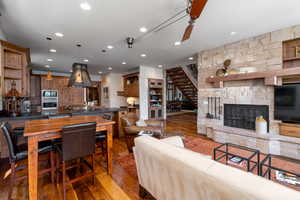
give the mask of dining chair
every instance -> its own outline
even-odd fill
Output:
[[[56,145],[57,153],[57,168],[59,172],[61,166],[63,187],[63,192],[64,200],[66,199],[66,188],[67,184],[71,184],[80,180],[87,177],[92,176],[93,184],[95,176],[94,164],[95,142],[96,124],[94,121],[89,123],[69,125],[62,128],[62,145]],[[73,179],[67,180],[66,175],[67,177],[66,171],[73,168],[77,167],[81,167],[82,165],[86,165],[90,169],[87,173]],[[80,162],[75,165],[66,166],[67,161],[80,160]],[[91,161],[90,163],[84,158],[91,157]],[[59,178],[59,173],[57,173],[57,181]]]
[[[20,145],[19,146],[21,140],[22,142],[23,140],[23,144],[25,144],[27,147],[26,143],[27,145],[27,138],[24,138],[23,133],[24,135],[24,127],[20,127],[12,128],[11,124],[8,121],[5,126],[6,126],[6,127],[9,131],[11,134],[11,136],[13,141],[16,145],[16,149],[21,151],[22,150],[24,149],[24,145]]]
[[[107,148],[105,148],[107,144],[106,145],[107,131],[99,131],[97,132],[96,133],[96,143],[98,142],[100,143],[101,151],[104,157],[105,157],[106,149]],[[110,114],[104,114],[102,117],[107,120],[112,120],[112,115]]]
[[[0,127],[4,136],[5,139],[8,146],[9,153],[10,171],[11,169],[10,180],[10,184],[8,194],[8,199],[10,200],[15,182],[23,180],[27,178],[27,175],[21,176],[16,177],[16,172],[21,170],[27,168],[27,166],[17,166],[16,164],[20,161],[27,159],[28,155],[28,151],[27,150],[23,151],[18,151],[17,145],[16,144],[11,137],[10,126],[7,122],[3,122]],[[40,175],[47,173],[51,173],[51,180],[53,184],[55,180],[55,168],[56,170],[55,162],[54,149],[52,145],[48,145],[50,146],[39,146],[38,151],[38,153],[50,153],[50,161],[51,167],[47,169],[45,169],[39,172]]]
[[[61,115],[48,115],[48,119],[61,119],[71,117],[71,114],[65,114]],[[54,144],[61,143],[62,141],[62,139],[60,138],[55,138],[57,139],[53,139],[52,142]]]

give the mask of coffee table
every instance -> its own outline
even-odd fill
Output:
[[[246,171],[249,172],[254,172],[254,171],[256,167],[257,173],[258,176],[260,173],[259,169],[260,157],[260,151],[258,150],[242,146],[230,143],[225,143],[215,148],[213,152],[213,157],[215,161],[220,161],[225,158],[225,164],[227,165],[238,166],[239,168],[243,168],[243,166],[241,166],[230,164],[233,163],[228,161],[233,158],[240,159],[240,163],[245,162],[246,164]]]
[[[270,180],[275,177],[275,179],[277,175],[279,179],[282,183],[292,184],[295,185],[300,186],[299,179],[300,181],[300,175],[298,171],[299,167],[298,167],[293,170],[287,168],[290,168],[294,165],[294,166],[298,166],[300,165],[300,161],[295,159],[290,158],[280,157],[280,160],[285,160],[285,165],[283,166],[278,164],[274,159],[276,156],[269,154],[261,161],[260,166],[260,176],[268,178]],[[272,172],[273,173],[275,172],[274,176],[271,176]],[[281,173],[279,174],[276,175],[276,173]]]

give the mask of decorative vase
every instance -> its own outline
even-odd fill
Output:
[[[259,134],[267,134],[267,123],[265,119],[264,120],[263,116],[260,116],[256,118],[256,133]]]

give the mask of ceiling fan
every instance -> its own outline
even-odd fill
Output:
[[[127,43],[128,48],[132,48],[135,43],[139,42],[144,38],[165,29],[170,26],[180,21],[189,15],[190,19],[189,24],[185,31],[182,41],[188,40],[190,38],[196,19],[198,19],[208,0],[186,0],[187,2],[187,7],[186,7],[182,10],[176,13],[172,16],[156,26],[152,28],[145,33],[137,37],[128,37],[125,39],[126,45]],[[104,54],[106,51],[104,48],[102,51]],[[118,41],[115,45],[120,45]],[[124,41],[122,41],[123,45]]]
[[[187,11],[190,16],[190,19],[189,24],[185,30],[182,40],[182,42],[187,40],[190,38],[194,25],[195,21],[198,19],[202,12],[207,2],[207,0],[188,0],[189,7],[188,5]]]

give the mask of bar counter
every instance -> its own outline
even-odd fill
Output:
[[[100,116],[104,114],[108,114],[112,116],[112,120],[116,122],[116,123],[113,128],[113,136],[116,137],[122,136],[120,131],[121,129],[119,119],[119,113],[123,112],[125,110],[122,108],[90,108],[88,109],[64,110],[56,111],[31,112],[31,113],[24,114],[16,117],[10,116],[8,116],[4,114],[0,114],[0,122],[7,121],[11,124],[12,128],[17,128],[15,127],[21,128],[25,126],[26,121],[31,120],[35,120],[48,119],[48,116],[55,116],[64,115],[68,114],[73,117],[78,116],[82,116],[91,115]],[[6,143],[2,134],[0,134],[0,158],[4,158],[8,157],[8,148]]]
[[[96,115],[106,113],[114,113],[119,111],[123,109],[117,108],[91,108],[89,109],[68,110],[56,111],[52,111],[34,112],[23,114],[20,115],[15,117],[4,114],[5,113],[0,114],[0,121],[22,120],[29,120],[40,119],[44,119],[48,118],[49,115],[53,116],[57,116],[62,115],[69,114],[72,116],[92,115]]]

